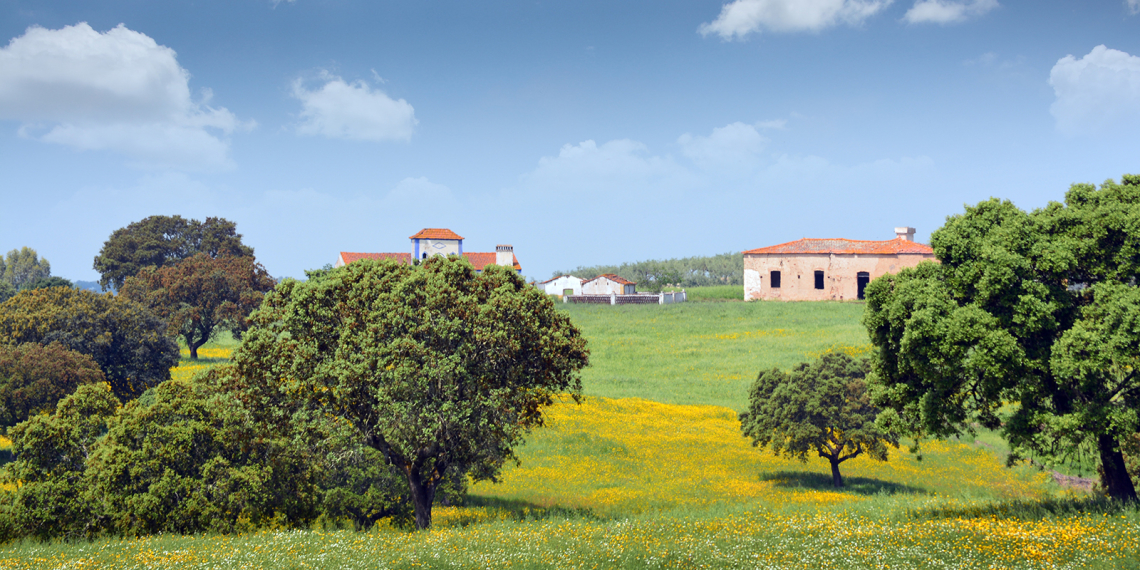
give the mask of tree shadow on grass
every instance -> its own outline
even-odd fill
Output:
[[[1030,520],[1084,516],[1112,516],[1126,514],[1136,515],[1140,509],[1140,504],[1123,502],[1098,495],[1098,496],[1066,498],[1048,498],[1036,500],[1015,500],[964,506],[948,506],[920,509],[908,510],[908,517],[920,519],[957,519],[988,518]]]
[[[518,521],[539,521],[549,519],[573,519],[599,521],[604,519],[587,507],[572,508],[557,506],[544,506],[521,500],[469,495],[464,499],[462,506],[467,507],[483,508],[500,512],[503,519]],[[469,523],[461,520],[457,522],[461,527]]]
[[[777,487],[793,489],[798,488],[850,493],[865,495],[890,494],[914,494],[919,495],[932,494],[927,489],[871,478],[861,477],[843,477],[844,487],[837,488],[833,486],[830,474],[798,471],[781,471],[761,475],[759,480],[772,482]]]

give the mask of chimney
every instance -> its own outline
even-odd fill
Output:
[[[510,268],[513,267],[514,263],[513,247],[510,245],[496,245],[496,260],[494,264]]]
[[[913,242],[916,229],[912,227],[896,227],[895,231],[897,239],[900,239]]]

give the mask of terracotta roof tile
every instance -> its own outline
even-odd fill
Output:
[[[389,259],[394,260],[400,263],[407,264],[411,262],[411,253],[363,253],[341,252],[340,255],[345,264],[364,259],[381,260]],[[481,271],[488,265],[494,264],[496,260],[496,252],[466,252],[462,254],[473,265],[475,269]],[[516,257],[513,256],[513,268],[517,271],[521,271],[521,266]]]
[[[606,278],[616,283],[623,285],[636,285],[636,283],[625,279],[615,274],[604,274],[598,276],[594,278],[583,282],[583,285],[591,281],[603,278]]]
[[[462,254],[469,260],[476,270],[482,271],[488,265],[495,264],[497,254],[494,252],[466,252]],[[513,267],[516,271],[521,271],[521,266],[516,258],[512,253]]]
[[[804,238],[799,240],[771,246],[744,251],[744,254],[882,254],[890,255],[897,254],[918,254],[933,255],[933,249],[928,245],[914,242],[899,238],[881,241],[861,240],[853,240],[837,238],[831,239],[820,239]]]
[[[425,228],[408,239],[434,239],[457,240],[465,239],[449,229],[443,228]]]
[[[340,255],[345,264],[363,259],[382,260],[393,260],[403,264],[409,264],[411,261],[411,253],[367,253],[341,252]]]

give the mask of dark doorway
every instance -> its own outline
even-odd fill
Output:
[[[774,288],[780,288],[781,284],[781,275],[780,271],[770,271],[771,287]]]
[[[870,276],[868,272],[857,272],[857,299],[862,300],[866,298],[864,293],[866,285],[870,282]]]
[[[824,271],[818,270],[814,272],[814,285],[815,289],[821,290],[825,288],[824,283]]]

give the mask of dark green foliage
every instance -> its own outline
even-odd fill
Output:
[[[434,256],[419,266],[367,261],[354,263],[307,282],[287,280],[266,296],[234,361],[248,381],[302,396],[319,409],[350,422],[367,445],[376,450],[405,478],[414,507],[417,528],[428,528],[435,494],[443,482],[467,475],[476,480],[493,478],[505,462],[514,458],[512,450],[532,427],[542,425],[542,411],[560,393],[580,394],[581,386],[577,373],[588,362],[584,338],[543,293],[525,284],[513,271],[493,265],[478,276],[465,259]]]
[[[814,454],[829,460],[832,470],[832,482],[835,487],[843,487],[839,463],[864,453],[876,460],[887,461],[888,446],[898,447],[897,437],[876,427],[875,422],[879,410],[871,404],[865,380],[869,364],[864,360],[856,360],[842,353],[830,353],[811,363],[802,363],[787,373],[774,369],[761,373],[751,389],[749,409],[739,414],[743,434],[752,439],[754,446],[769,446],[775,454],[807,461],[809,455]]]
[[[35,250],[27,247],[9,251],[5,259],[0,259],[0,280],[7,282],[18,291],[24,289],[27,285],[50,276],[50,264],[46,259],[39,257]]]
[[[932,234],[932,245],[941,264],[929,263],[875,280],[868,287],[864,322],[877,349],[874,361],[875,378],[882,385],[875,402],[889,409],[881,419],[915,434],[942,437],[971,431],[974,424],[1001,430],[1012,450],[1011,461],[1031,452],[1041,461],[1057,460],[1086,444],[1098,450],[1104,487],[1114,498],[1133,499],[1137,496],[1121,455],[1120,442],[1137,431],[1140,394],[1140,299],[1136,279],[1140,272],[1140,176],[1125,176],[1120,185],[1108,180],[1100,189],[1084,184],[1073,185],[1062,202],[1028,213],[995,198],[972,206]],[[998,413],[1005,402],[1015,403],[1008,418]]]
[[[9,428],[37,413],[54,411],[57,402],[74,391],[79,385],[104,382],[104,375],[97,365],[89,356],[69,350],[57,343],[45,346],[34,343],[26,343],[16,346],[0,346],[0,428]]]
[[[160,267],[186,259],[200,252],[209,256],[253,257],[253,249],[242,244],[241,235],[236,233],[236,224],[222,218],[207,218],[204,222],[189,220],[177,216],[151,216],[114,231],[105,243],[94,261],[94,269],[101,274],[100,284],[104,290],[121,288],[126,278],[135,275],[146,266]]]
[[[31,290],[52,287],[74,287],[71,281],[61,277],[55,276],[51,276],[49,277],[42,277],[30,282],[26,282],[19,290]]]
[[[315,487],[304,463],[304,450],[291,450],[288,438],[268,433],[252,420],[249,410],[234,396],[203,382],[170,380],[150,390],[144,396],[125,405],[120,414],[109,422],[109,431],[88,462],[90,493],[102,499],[109,530],[116,534],[132,535],[164,532],[189,533],[205,531],[228,532],[249,530],[277,515],[286,522],[313,517]]]
[[[90,538],[100,533],[104,520],[101,502],[90,494],[86,465],[88,459],[97,447],[98,440],[106,432],[108,419],[114,415],[119,403],[105,383],[81,385],[74,393],[60,401],[54,413],[37,415],[10,430],[16,460],[5,465],[0,472],[0,483],[16,487],[12,491],[0,494],[0,540],[28,537],[44,540],[52,538]]]
[[[0,303],[2,303],[14,296],[17,292],[16,288],[6,281],[0,279]]]
[[[573,270],[555,271],[551,276],[572,275],[585,279],[591,279],[603,274],[615,274],[628,280],[636,282],[641,290],[659,291],[663,286],[672,285],[682,287],[689,287],[723,285],[743,285],[743,255],[739,253],[726,253],[712,256],[698,256],[686,258],[663,260],[650,260],[611,266],[579,267]]]
[[[191,359],[197,360],[197,349],[223,330],[231,331],[237,339],[247,327],[247,317],[260,303],[265,293],[274,287],[275,283],[262,266],[251,257],[213,257],[200,253],[189,258],[160,268],[145,267],[136,275],[128,278],[118,293],[123,297],[136,301],[146,306],[167,322],[167,334],[181,337],[189,349]]]
[[[32,342],[45,345],[57,342],[69,349],[92,357],[102,370],[116,395],[123,401],[136,397],[148,388],[170,378],[169,369],[177,363],[179,355],[176,343],[165,335],[165,323],[144,307],[134,302],[107,294],[103,295],[90,291],[59,287],[24,291],[0,305],[0,344],[13,345]]]
[[[10,484],[22,481],[16,492],[0,494],[0,540],[24,537],[40,539],[89,537],[100,534],[127,536],[158,533],[242,532],[266,525],[293,527],[306,525],[318,519],[339,526],[347,524],[363,530],[386,516],[406,525],[411,513],[406,484],[374,450],[364,445],[357,430],[347,421],[305,408],[303,402],[275,390],[271,395],[243,381],[233,366],[224,365],[192,380],[170,380],[121,407],[105,384],[86,384],[59,403],[56,413],[38,415],[11,430],[16,459],[0,472],[0,481]],[[262,396],[275,400],[269,410]]]

